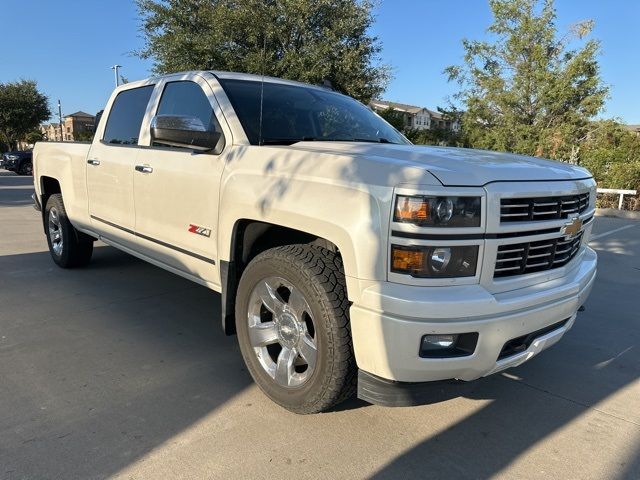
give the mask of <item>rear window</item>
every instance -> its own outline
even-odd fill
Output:
[[[117,95],[110,111],[102,141],[109,144],[130,145],[137,145],[140,131],[147,105],[154,88],[153,84],[142,87],[123,91]]]

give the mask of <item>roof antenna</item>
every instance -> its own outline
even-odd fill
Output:
[[[261,82],[260,103],[259,126],[259,138],[258,145],[262,146],[263,144],[262,134],[263,114],[264,83],[265,68],[266,58],[266,30],[265,32],[263,46],[263,55],[261,69]]]

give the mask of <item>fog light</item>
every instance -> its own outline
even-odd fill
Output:
[[[478,339],[478,332],[471,332],[460,334],[438,334],[424,335],[421,340],[419,356],[425,358],[436,358],[459,357],[472,355],[476,347]]]
[[[422,340],[422,350],[435,350],[446,349],[452,347],[457,339],[457,335],[425,335]]]

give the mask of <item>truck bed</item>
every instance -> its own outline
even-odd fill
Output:
[[[88,222],[88,216],[87,207],[88,203],[86,183],[86,162],[91,146],[90,142],[37,142],[34,148],[33,155],[33,169],[34,187],[37,195],[41,197],[43,181],[50,179],[58,184],[59,188],[65,199],[65,208],[71,217],[78,220],[82,223]]]

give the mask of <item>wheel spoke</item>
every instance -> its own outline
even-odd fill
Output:
[[[259,347],[269,345],[277,342],[277,330],[274,322],[267,322],[249,326],[249,335],[252,346]]]
[[[263,304],[275,315],[279,315],[283,311],[284,307],[284,303],[280,296],[277,292],[276,289],[265,280],[261,285],[257,287],[257,293]]]
[[[309,369],[313,369],[315,367],[317,358],[317,348],[312,338],[308,334],[302,335],[299,345],[299,349],[301,357],[308,363]]]
[[[296,288],[292,288],[290,291],[290,295],[288,301],[288,305],[293,311],[297,317],[298,321],[301,321],[304,312],[311,313],[308,312],[309,308],[305,299],[300,290]]]
[[[294,371],[294,362],[296,355],[294,351],[287,347],[283,347],[278,357],[276,367],[275,378],[276,382],[282,385],[289,386],[291,382]]]

